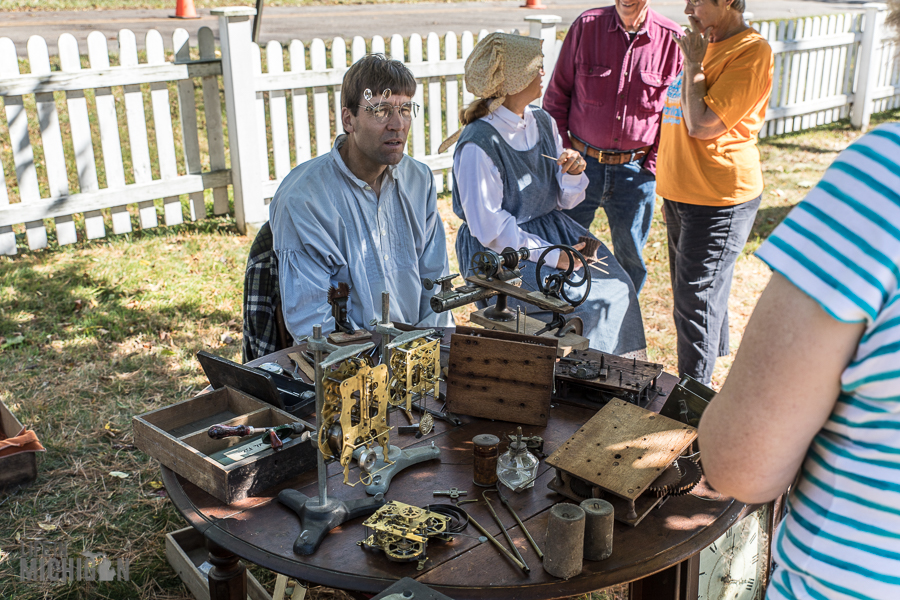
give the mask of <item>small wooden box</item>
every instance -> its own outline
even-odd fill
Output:
[[[210,458],[212,454],[247,440],[234,437],[217,440],[209,437],[206,430],[215,424],[269,427],[297,422],[304,424],[309,431],[315,431],[311,425],[239,391],[227,386],[182,402],[133,417],[134,441],[138,448],[218,499],[229,504],[242,500],[297,474],[314,467],[316,462],[316,449],[308,442],[301,442],[298,436],[294,436],[277,451],[270,449],[225,466]]]
[[[165,547],[167,561],[194,597],[198,600],[209,600],[208,570],[211,566],[208,562],[209,554],[205,546],[205,538],[191,526],[171,533],[166,534]],[[271,596],[248,570],[247,575],[247,596],[249,600],[273,600]]]
[[[459,326],[452,335],[447,382],[447,398],[448,410],[459,414],[546,427],[549,414],[558,341],[554,339]]]
[[[37,475],[35,452],[20,452],[0,458],[0,489],[19,484],[28,483],[35,480]],[[24,427],[0,400],[0,431],[3,435],[2,439],[18,436]]]

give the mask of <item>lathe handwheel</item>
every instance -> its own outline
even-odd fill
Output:
[[[577,307],[587,299],[591,289],[591,276],[587,261],[579,251],[570,246],[561,244],[548,247],[540,255],[535,269],[537,288],[546,295],[560,297],[573,307]],[[545,279],[541,275],[541,270],[544,265],[547,254],[555,249],[565,253],[569,260],[567,269],[558,273],[553,273]],[[568,295],[565,288],[567,285],[574,288],[582,287],[586,284],[587,286],[580,300],[572,300]],[[576,281],[572,277],[575,270],[576,259],[582,263],[583,273],[580,279]]]

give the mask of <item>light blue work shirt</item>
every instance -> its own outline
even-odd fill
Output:
[[[444,227],[437,209],[434,177],[429,167],[405,155],[398,164],[386,167],[379,198],[370,185],[354,176],[338,152],[347,135],[340,135],[330,152],[299,165],[286,176],[276,192],[269,208],[274,248],[277,258],[282,308],[288,331],[297,339],[311,334],[313,325],[323,324],[323,333],[334,331],[334,321],[327,299],[328,288],[343,282],[349,284],[348,317],[355,328],[373,329],[369,324],[374,319],[381,320],[382,291],[390,292],[390,318],[394,322],[433,327],[451,326],[453,322],[450,312],[435,314],[428,305],[433,292],[424,290],[422,280],[450,274]]]

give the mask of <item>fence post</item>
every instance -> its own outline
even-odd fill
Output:
[[[875,61],[875,55],[881,40],[887,6],[882,3],[868,3],[863,6],[866,10],[863,35],[856,61],[858,72],[857,87],[854,95],[851,116],[851,124],[854,128],[863,129],[868,127],[873,107],[873,95],[878,73],[879,64]]]
[[[241,232],[251,234],[269,218],[263,197],[257,133],[258,126],[255,105],[256,98],[250,48],[252,28],[251,18],[257,10],[247,7],[212,8],[211,14],[219,17],[219,33],[222,57],[222,68],[228,132],[236,224]]]
[[[552,15],[534,15],[525,17],[524,20],[529,23],[529,36],[542,39],[542,48],[544,56],[543,61],[543,66],[545,74],[544,81],[544,88],[545,90],[552,76],[556,62],[558,53],[558,45],[556,40],[557,32],[557,25],[562,20],[560,16]],[[537,103],[542,105],[543,95],[543,89],[541,97]]]

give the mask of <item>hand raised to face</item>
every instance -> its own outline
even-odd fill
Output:
[[[703,32],[700,22],[691,14],[688,18],[690,22],[690,27],[686,30],[684,35],[680,37],[673,36],[683,55],[686,63],[694,63],[701,64],[704,58],[709,44],[709,38],[713,28],[712,26],[708,27]]]

